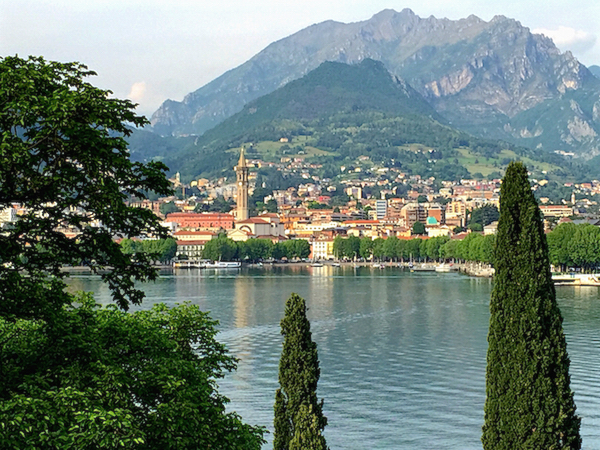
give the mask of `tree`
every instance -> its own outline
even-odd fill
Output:
[[[425,226],[422,222],[418,221],[416,221],[413,225],[412,229],[414,234],[419,235],[424,235],[426,231]]]
[[[270,258],[272,255],[274,245],[270,239],[259,239],[253,238],[246,241],[238,243],[238,255],[239,259],[247,259],[253,262]]]
[[[407,242],[404,248],[404,252],[403,256],[407,259],[411,259],[415,260],[420,258],[421,254],[420,253],[420,245],[422,241],[419,237],[408,241]]]
[[[0,448],[77,449],[85,450],[131,448],[150,450],[191,448],[260,449],[263,430],[244,424],[236,413],[225,413],[226,398],[216,392],[216,380],[235,368],[236,361],[216,339],[216,323],[194,305],[183,305],[170,309],[163,305],[130,314],[112,307],[102,309],[88,294],[77,297],[78,307],[66,307],[58,313],[60,319],[52,322],[27,320],[7,321],[0,318],[0,338],[4,344],[0,356]]]
[[[483,230],[483,225],[480,223],[475,222],[471,222],[467,227],[469,229],[475,232],[482,232]]]
[[[235,367],[235,362],[215,340],[214,322],[194,307],[186,306],[168,309],[164,306],[133,314],[125,313],[131,303],[139,304],[145,295],[133,283],[156,278],[157,270],[150,265],[156,254],[172,252],[174,240],[125,243],[126,254],[113,237],[167,237],[160,221],[150,210],[126,206],[128,197],[145,198],[153,192],[166,196],[172,192],[162,163],[131,163],[125,138],[131,134],[131,127],[148,123],[145,118],[135,115],[132,102],[110,98],[110,92],[93,87],[83,79],[94,74],[81,64],[48,62],[40,58],[5,57],[0,63],[0,210],[18,203],[26,212],[14,226],[0,233],[0,448],[71,449],[105,449],[128,448],[158,449],[193,448],[258,449],[262,442],[262,430],[245,425],[237,415],[225,413],[226,399],[217,393],[215,379]],[[84,262],[102,275],[120,309],[113,305],[101,310],[87,294],[77,295],[67,292],[62,265]]]
[[[508,165],[501,189],[500,216],[495,251],[495,281],[491,296],[487,362],[485,416],[482,439],[484,450],[543,449],[580,449],[581,443],[579,432],[580,420],[575,414],[575,404],[570,386],[569,365],[561,314],[557,304],[549,266],[548,249],[544,233],[541,214],[530,187],[525,166],[519,162]]]
[[[306,305],[305,300],[296,294],[292,294],[286,303],[284,317],[281,322],[281,332],[284,337],[283,348],[279,366],[279,381],[280,387],[276,392],[275,398],[274,435],[274,450],[327,450],[326,442],[322,433],[328,421],[322,412],[323,400],[318,401],[317,394],[317,385],[320,375],[317,346],[313,341],[310,329],[310,323],[306,316]]]
[[[171,261],[175,255],[177,250],[177,244],[175,239],[171,238],[154,240],[146,240],[142,241],[129,239],[124,239],[120,242],[122,251],[124,254],[135,255],[138,253],[143,253],[153,260],[157,260],[163,263],[167,263]]]
[[[480,231],[486,226],[498,220],[499,216],[498,208],[494,205],[490,204],[486,204],[478,208],[473,209],[470,216],[469,225],[476,223],[481,225],[481,229],[476,231]]]
[[[168,202],[162,203],[160,204],[159,209],[160,213],[164,216],[166,216],[171,213],[180,212],[180,210],[175,203],[176,202],[170,201],[172,202]]]
[[[271,199],[269,200],[268,200],[266,204],[265,204],[267,212],[272,213],[277,213],[278,211],[278,205],[276,200],[275,199]]]
[[[400,241],[395,235],[389,237],[384,241],[383,246],[383,254],[388,258],[393,260],[397,260],[397,258],[402,256],[400,246],[401,246]]]
[[[359,236],[351,235],[347,237],[346,242],[346,255],[350,258],[357,258],[360,253],[360,240]]]
[[[366,260],[370,259],[373,254],[374,245],[374,241],[369,237],[366,236],[360,239],[360,251],[359,249],[360,256]]]
[[[560,267],[562,271],[566,271],[567,267],[573,264],[573,259],[570,252],[571,246],[570,242],[571,242],[577,230],[577,226],[571,222],[559,224],[551,233],[549,233],[547,238],[549,247],[549,254],[551,263]]]
[[[164,175],[166,167],[157,161],[146,164],[130,161],[125,137],[131,134],[131,125],[140,126],[149,122],[134,113],[134,106],[130,101],[109,98],[110,92],[99,89],[82,80],[94,74],[81,64],[50,62],[34,56],[26,60],[16,57],[4,57],[0,62],[0,210],[19,203],[27,211],[14,226],[0,234],[0,314],[13,317],[46,317],[62,307],[63,297],[54,294],[64,288],[62,280],[66,275],[61,271],[62,265],[85,262],[95,271],[109,266],[112,270],[100,272],[102,277],[108,284],[114,299],[122,309],[141,302],[144,293],[134,287],[134,281],[156,279],[156,270],[150,266],[148,257],[138,254],[135,261],[123,253],[112,236],[127,237],[156,235],[166,238],[166,230],[160,226],[160,219],[149,210],[127,206],[124,201],[130,196],[145,199],[149,190],[166,196],[171,193],[170,184]]]
[[[214,239],[209,240],[205,245],[202,252],[202,258],[214,261],[231,261],[236,255],[238,249],[235,241],[227,237],[223,234]]]
[[[572,238],[569,243],[569,254],[574,263],[585,270],[593,270],[600,262],[600,229],[590,224],[583,224],[578,226]]]
[[[386,240],[385,240],[381,238],[376,238],[373,242],[373,257],[378,259],[380,260],[385,256],[385,252],[384,254]]]
[[[346,255],[346,238],[345,238],[340,235],[339,235],[334,238],[333,247],[333,253],[337,259],[342,259],[347,256]]]

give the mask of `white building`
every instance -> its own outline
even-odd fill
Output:
[[[385,200],[376,200],[375,204],[376,218],[377,220],[381,220],[387,216],[387,201]]]

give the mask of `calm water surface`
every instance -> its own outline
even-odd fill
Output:
[[[220,321],[220,339],[240,361],[237,371],[220,381],[220,391],[232,399],[230,409],[237,411],[248,423],[263,425],[272,431],[273,406],[282,341],[279,324],[283,314],[285,301],[293,291],[307,299],[313,336],[318,345],[321,370],[318,394],[326,400],[324,410],[329,422],[325,432],[331,449],[482,449],[480,440],[485,394],[485,372],[491,281],[454,274],[409,273],[394,269],[311,267],[266,268],[259,269],[225,270],[186,270],[164,274],[159,281],[145,286],[147,297],[145,307],[157,302],[172,304],[189,300]],[[583,449],[600,449],[600,291],[596,288],[557,287],[557,293],[563,314],[571,365],[572,386],[582,425]],[[95,277],[78,276],[71,279],[74,289],[94,291],[98,301],[110,301],[108,289]]]

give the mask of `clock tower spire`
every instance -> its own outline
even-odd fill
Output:
[[[248,188],[249,184],[248,177],[248,171],[249,171],[244,154],[244,149],[242,146],[238,163],[238,164],[234,169],[236,173],[237,183],[237,212],[236,217],[237,221],[245,220],[249,218],[248,205]]]

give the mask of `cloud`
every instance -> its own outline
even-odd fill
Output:
[[[129,93],[126,97],[136,103],[141,103],[144,99],[146,95],[147,89],[146,83],[144,81],[140,82],[137,82],[132,85]]]
[[[541,28],[533,30],[533,33],[542,34],[552,39],[556,45],[558,47],[563,51],[569,50],[575,53],[583,53],[593,48],[596,42],[596,36],[585,31],[563,26],[559,26],[558,29],[545,29]]]

